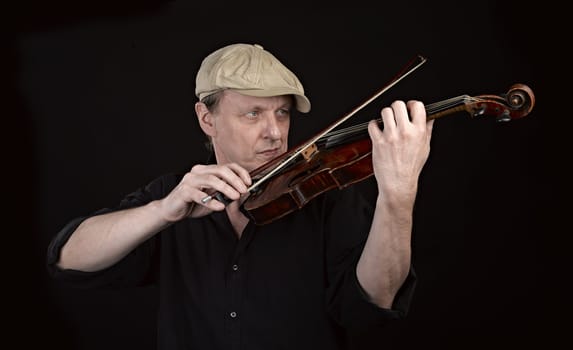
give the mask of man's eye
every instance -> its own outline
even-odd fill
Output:
[[[258,116],[258,112],[256,111],[253,111],[246,113],[246,116],[250,118],[256,118]]]

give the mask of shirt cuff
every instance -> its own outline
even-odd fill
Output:
[[[408,313],[416,284],[417,277],[414,270],[411,266],[408,276],[398,291],[394,299],[392,307],[389,309],[380,307],[370,301],[368,296],[360,284],[355,271],[351,276],[352,280],[347,283],[345,293],[349,302],[343,307],[341,320],[345,320],[343,326],[352,332],[362,332],[372,328],[381,326],[391,321],[404,319]]]

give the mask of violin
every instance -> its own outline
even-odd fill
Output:
[[[374,174],[371,155],[372,145],[367,130],[368,122],[326,134],[320,137],[313,147],[313,154],[309,157],[301,156],[252,192],[243,205],[243,212],[247,212],[256,224],[263,225],[271,222],[301,208],[314,198],[323,193],[336,188],[341,189],[366,179]],[[428,120],[434,119],[464,111],[469,113],[471,117],[494,116],[498,122],[506,122],[524,117],[530,113],[535,103],[535,98],[531,89],[523,84],[513,84],[505,94],[472,96],[464,95],[452,98],[425,106]],[[381,118],[376,121],[383,127]],[[256,174],[262,170],[254,170]]]
[[[250,173],[253,183],[249,189],[250,195],[241,205],[242,211],[258,225],[265,225],[301,208],[317,196],[333,189],[341,189],[364,180],[373,175],[372,155],[372,144],[367,130],[368,122],[335,131],[335,128],[423,63],[426,59],[419,56],[407,65],[389,84],[368,100],[309,140],[261,166]],[[499,95],[488,94],[475,96],[463,95],[451,98],[425,106],[428,121],[459,112],[468,112],[471,117],[494,116],[498,122],[506,122],[524,117],[530,113],[535,103],[535,97],[532,90],[527,85],[518,83],[511,86],[507,92]],[[217,192],[204,198],[203,202],[216,198],[227,205],[231,201]],[[382,129],[382,118],[376,120]]]

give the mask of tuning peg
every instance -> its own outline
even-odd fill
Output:
[[[485,106],[481,106],[481,107],[474,110],[473,113],[473,117],[477,117],[481,116],[485,114]]]
[[[511,120],[511,118],[509,110],[505,109],[503,113],[498,116],[496,120],[499,122],[507,122]]]

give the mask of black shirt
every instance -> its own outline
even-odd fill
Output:
[[[250,221],[239,240],[224,210],[196,219],[187,219],[172,225],[145,242],[115,265],[102,271],[90,273],[58,269],[55,264],[62,246],[85,217],[74,219],[55,236],[48,249],[48,268],[53,277],[73,286],[85,288],[139,286],[153,283],[159,287],[158,349],[242,349],[246,350],[291,349],[344,349],[347,334],[385,325],[387,321],[404,318],[416,283],[413,269],[397,295],[392,310],[380,308],[368,301],[357,280],[356,265],[369,230],[374,208],[352,187],[342,190],[333,190],[319,196],[300,209],[266,225],[258,226]],[[182,175],[165,175],[125,197],[117,207],[103,209],[92,215],[143,205],[164,197],[179,183]]]

